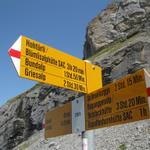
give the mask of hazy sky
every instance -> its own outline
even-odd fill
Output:
[[[74,56],[81,58],[83,57],[83,46],[85,39],[86,28],[91,19],[103,10],[111,0],[0,0],[0,54],[0,73],[0,105],[4,104],[8,99],[10,99],[31,87],[36,83],[30,80],[19,78],[15,69],[8,54],[8,50],[19,36],[19,35],[23,35],[38,41],[45,44],[49,45],[58,49]]]

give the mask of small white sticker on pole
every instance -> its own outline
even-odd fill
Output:
[[[72,102],[72,133],[80,133],[84,131],[85,131],[85,120],[84,105],[84,97],[79,97],[81,98],[78,98],[73,101]]]

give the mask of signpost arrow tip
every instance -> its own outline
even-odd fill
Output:
[[[20,64],[21,50],[21,35],[17,40],[12,46],[9,50],[8,53],[11,58],[16,70],[19,75],[20,75]]]

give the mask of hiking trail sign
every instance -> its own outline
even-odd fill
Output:
[[[54,85],[56,86],[65,88],[85,93],[90,93],[102,87],[101,72],[101,68],[97,66],[84,61],[72,56],[65,53],[56,49],[43,44],[36,41],[28,38],[24,36],[20,36],[18,39],[12,46],[9,50],[9,54],[13,62],[19,76],[25,78]]]
[[[128,75],[119,80],[118,80],[111,84],[107,85],[102,88],[84,96],[76,99],[62,106],[50,111],[46,112],[45,123],[45,138],[48,138],[63,135],[74,133],[80,133],[83,131],[101,128],[106,127],[128,123],[141,120],[150,119],[150,77],[149,73],[145,70],[140,70],[133,74]]]
[[[85,122],[84,105],[84,97],[79,97],[81,98],[76,98],[75,100],[64,105],[56,108],[53,110],[49,110],[51,111],[46,112],[45,119],[45,138],[55,137],[58,136],[75,133],[80,133],[83,131],[85,131]]]
[[[107,85],[102,88],[102,73],[101,75],[102,70],[99,67],[62,52],[54,48],[48,47],[48,46],[23,36],[20,36],[19,38],[13,45],[9,50],[9,54],[14,64],[19,76],[25,78],[51,84],[57,86],[81,92],[86,93],[85,97],[79,98],[62,106],[50,111],[46,112],[45,123],[45,138],[53,137],[66,134],[77,133],[84,131],[89,130],[132,122],[146,119],[150,119],[150,74],[144,69],[136,72],[136,73],[128,75],[119,80]]]
[[[58,107],[55,109],[47,112],[45,116],[45,138],[55,137],[58,136],[62,135],[71,134],[72,132],[72,122],[71,115],[72,117],[71,110],[71,103],[67,103],[69,104],[65,104],[64,106]]]
[[[149,112],[150,106],[150,76],[146,70],[141,70],[135,73],[134,73],[114,82],[114,83],[107,85],[100,89],[85,96],[85,118],[86,130],[96,129],[99,128],[122,124],[124,123],[128,123],[141,120],[148,119],[150,118],[150,110]]]

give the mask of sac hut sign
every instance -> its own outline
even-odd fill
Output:
[[[127,76],[111,84],[107,85],[100,89],[90,94],[86,95],[85,100],[85,106],[86,126],[86,130],[96,129],[99,128],[128,123],[141,120],[148,119],[150,118],[150,113],[149,108],[150,100],[149,95],[150,97],[150,77],[148,73],[144,70],[142,70]]]
[[[19,75],[21,77],[42,82],[69,89],[84,93],[90,93],[95,90],[102,87],[101,72],[101,68],[97,66],[84,61],[72,56],[65,53],[56,49],[43,44],[36,41],[28,38],[24,36],[20,36],[18,39],[9,50],[9,54],[12,59],[12,60]]]

